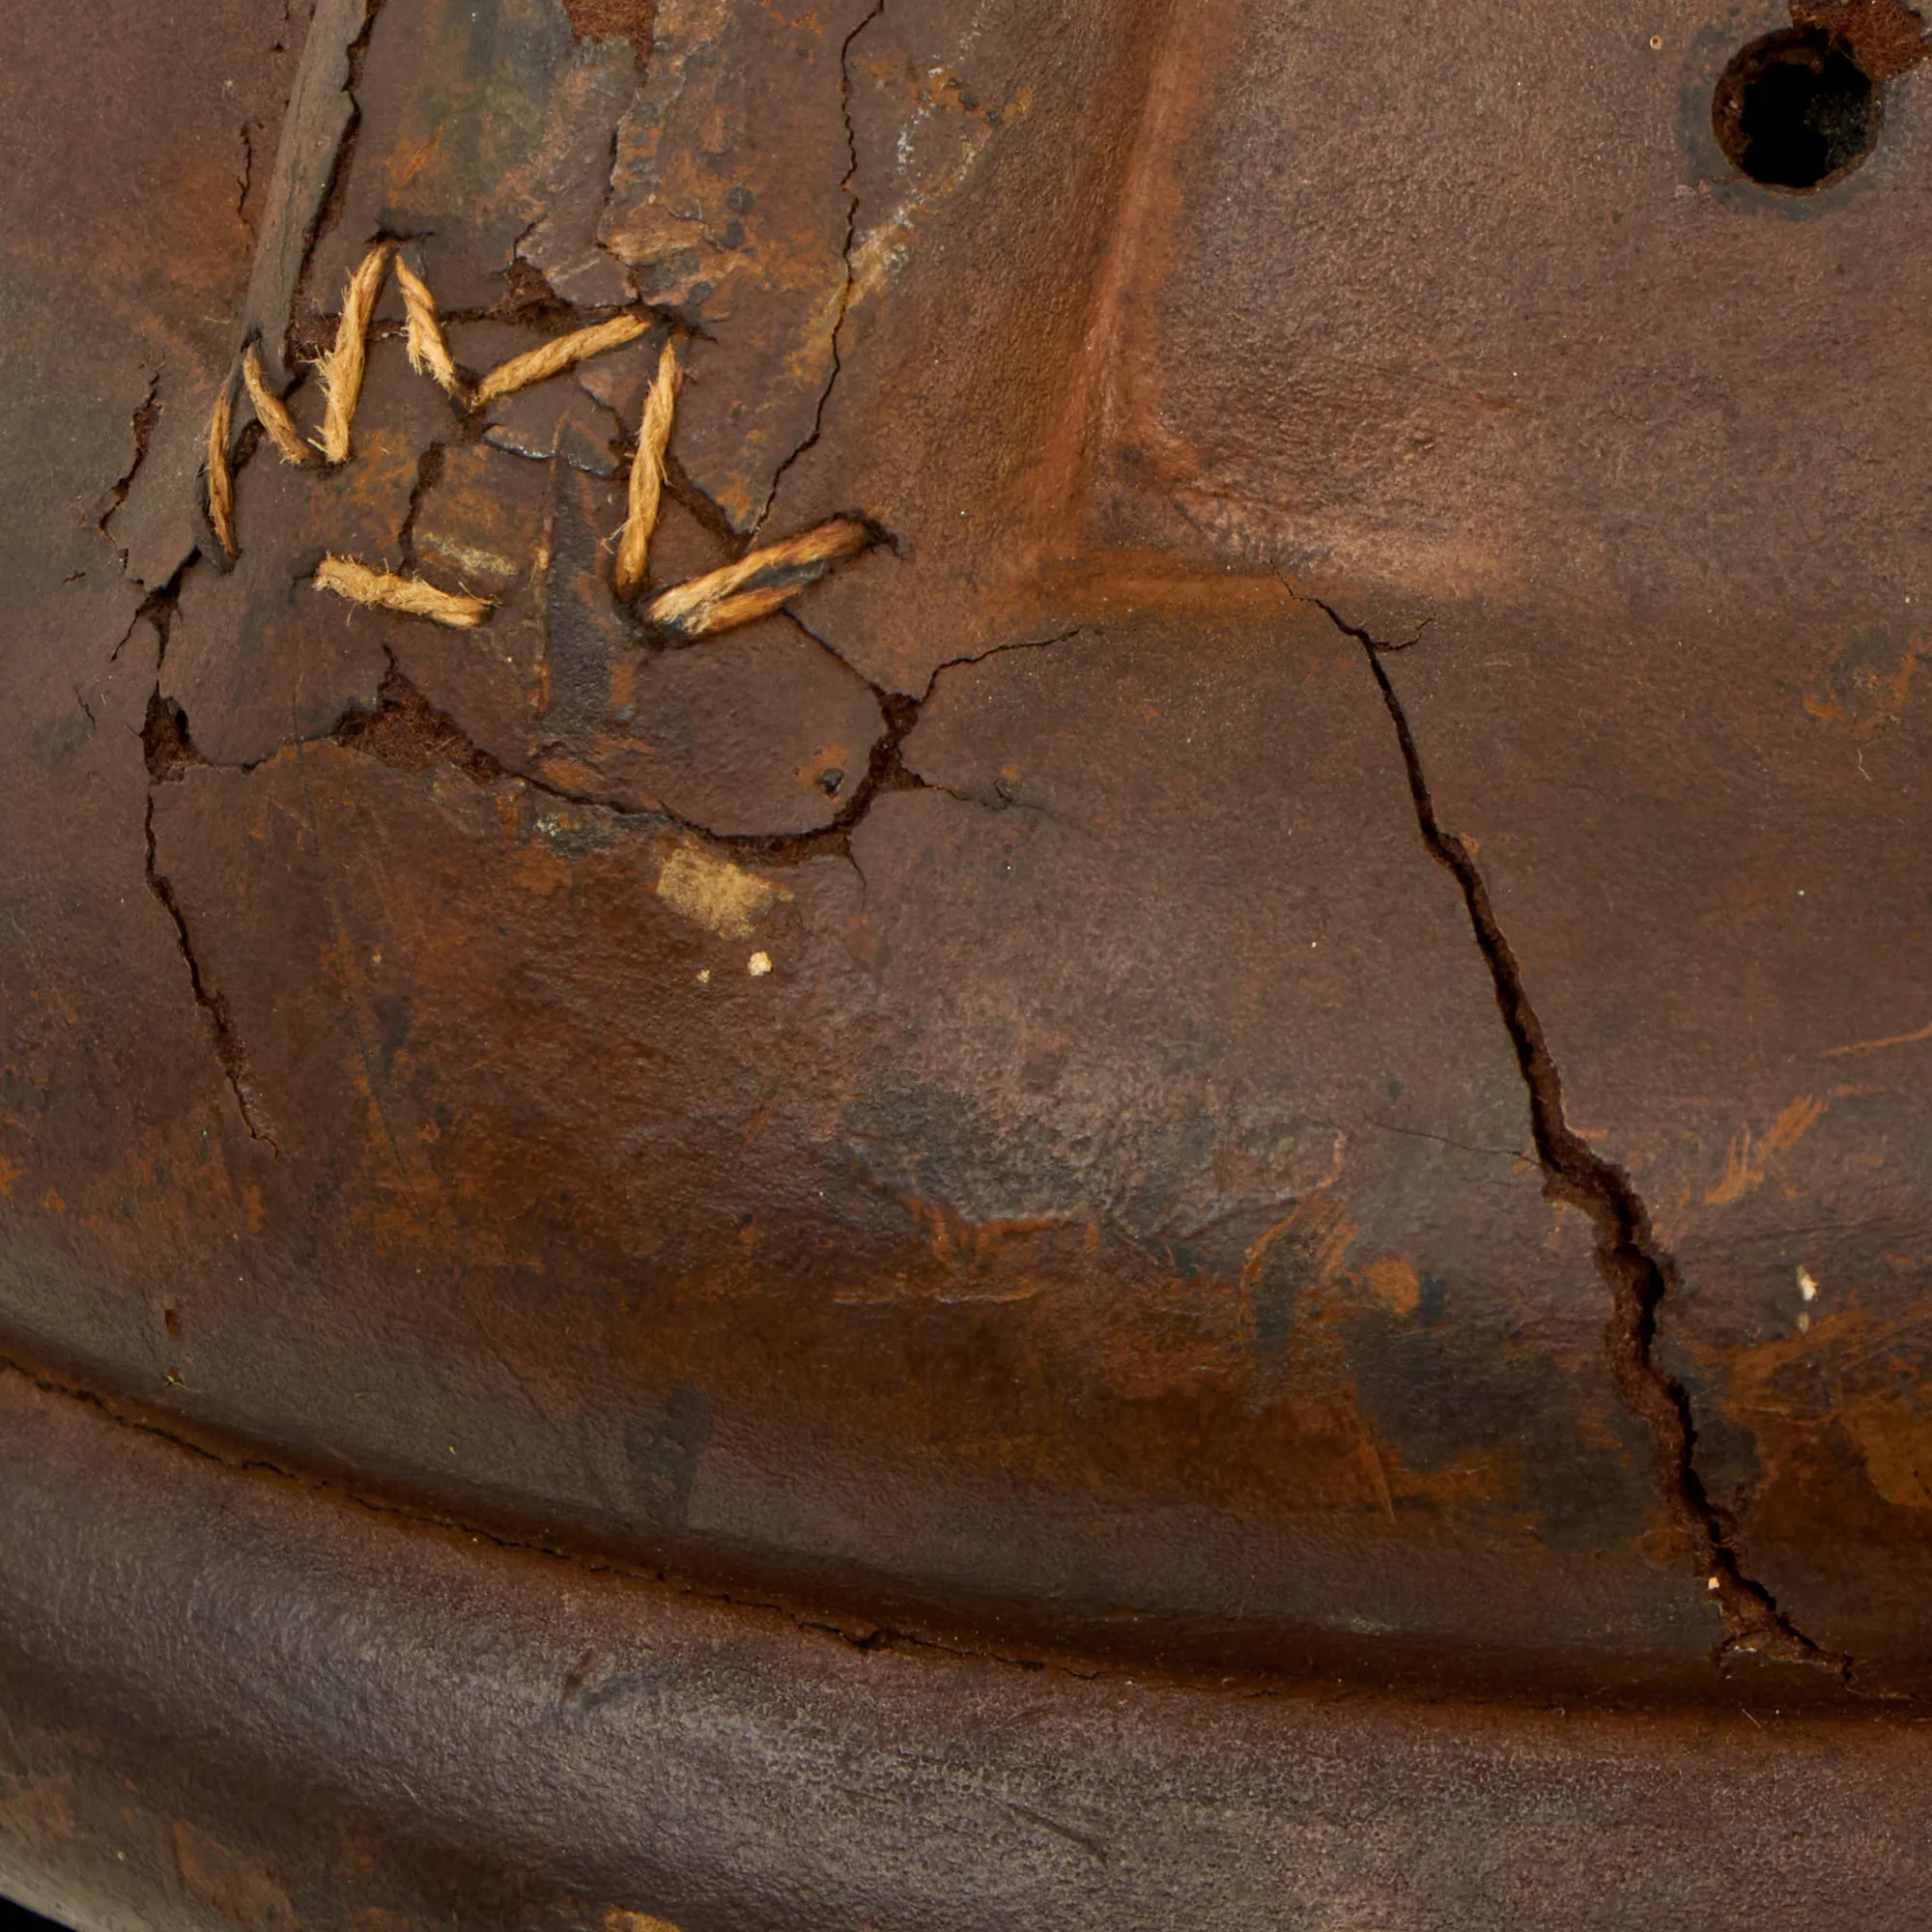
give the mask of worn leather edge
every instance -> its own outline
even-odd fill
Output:
[[[1770,1685],[1728,1709],[1590,1711],[1397,1700],[1316,1684],[1264,1696],[857,1643],[783,1619],[379,1515],[284,1476],[238,1470],[117,1422],[85,1402],[0,1378],[0,1888],[94,1927],[406,1927],[440,1921],[629,1928],[645,1913],[690,1932],[867,1925],[938,1928],[1332,1923],[1447,1927],[1532,1924],[1921,1923],[1931,1888],[1916,1793],[1932,1763],[1932,1736],[1905,1719],[1779,1716]]]

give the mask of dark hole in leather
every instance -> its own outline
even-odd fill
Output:
[[[1713,102],[1713,123],[1723,152],[1747,177],[1767,186],[1795,191],[1812,190],[1843,176],[1868,156],[1877,139],[1882,107],[1875,82],[1844,41],[1819,28],[1793,28],[1762,38],[1738,52],[1721,77]]]

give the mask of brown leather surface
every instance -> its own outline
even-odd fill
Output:
[[[1828,1719],[1780,1714],[1769,1684],[1708,1710],[1642,1713],[1387,1698],[1330,1682],[1247,1694],[1124,1674],[1021,1668],[962,1653],[846,1641],[769,1612],[726,1606],[396,1519],[141,1436],[13,1379],[0,1392],[0,1446],[30,1474],[0,1496],[0,1537],[60,1547],[64,1562],[0,1570],[0,1868],[31,1901],[84,1925],[393,1928],[456,1922],[637,1932],[798,1932],[798,1928],[1237,1927],[1308,1924],[1491,1927],[1922,1923],[1924,1727],[1868,1713]]]
[[[712,0],[618,10],[542,0],[333,0],[306,21],[205,4],[19,20],[11,111],[48,131],[3,186],[14,402],[0,422],[9,596],[0,662],[0,1341],[18,1406],[6,1455],[47,1558],[9,1558],[22,1764],[57,1779],[65,1699],[99,1710],[145,1666],[111,1614],[63,1636],[59,1577],[101,1575],[139,1511],[62,1521],[56,1496],[136,1460],[156,1525],[127,1571],[158,1603],[228,1483],[155,1432],[246,1469],[265,1545],[205,1554],[248,1606],[229,1707],[268,1693],[315,1577],[280,1542],[384,1528],[385,1576],[461,1557],[503,1601],[594,1563],[654,1627],[728,1600],[900,1645],[871,1725],[918,1736],[928,1649],[1167,1681],[1174,1713],[1220,1680],[1496,1699],[1494,1763],[1517,1763],[1537,1703],[1598,1707],[1635,1785],[1710,1748],[1714,1710],[1808,1708],[1846,1818],[1909,1762],[1909,1736],[1849,1727],[1916,1700],[1927,1670],[1926,1140],[1921,578],[1925,154],[1899,9],[1878,2],[1833,28],[1892,63],[1873,156],[1815,196],[1776,195],[1737,176],[1710,130],[1718,73],[1791,10],[1208,7],[862,5],[798,15]],[[476,414],[411,372],[386,294],[346,467],[294,469],[243,440],[232,568],[205,530],[197,473],[209,408],[253,329],[308,423],[343,279],[377,233],[405,237],[469,370],[638,306],[648,337]],[[639,407],[666,333],[686,344],[659,583],[843,513],[882,539],[783,614],[685,650],[645,633],[610,589]],[[411,1923],[483,1866],[498,1815],[459,1780],[367,1867]],[[201,1823],[315,1775],[355,1804],[363,1748],[293,1719],[252,1756],[181,1755]],[[471,634],[318,596],[326,552],[493,597]],[[562,1870],[648,1801],[540,1846],[517,1910],[576,1912]],[[722,1872],[696,1923],[765,1923],[693,1825],[650,1872]],[[795,1922],[1006,1923],[844,1895],[812,1877]],[[1446,1804],[1414,1757],[1392,1760],[1375,1804]],[[412,1713],[383,1748],[445,1753],[455,1719]],[[145,1689],[127,1691],[130,1753],[176,1737]],[[1134,1718],[1105,1777],[1182,1746]],[[466,1638],[437,1611],[409,1641],[451,1660]],[[1204,1739],[1247,1721],[1217,1702],[1172,1721]],[[1573,1763],[1565,1831],[1608,1799]],[[58,1869],[60,1829],[36,1826],[22,1869]],[[210,1625],[180,1655],[215,1670]]]

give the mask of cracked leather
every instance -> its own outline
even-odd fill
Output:
[[[1873,159],[1802,203],[1725,174],[1707,114],[1725,59],[1788,11],[1479,6],[1415,54],[1403,8],[859,0],[797,16],[730,0],[334,0],[274,12],[198,0],[188,40],[116,0],[111,57],[22,7],[4,90],[61,101],[61,130],[1,187],[19,298],[0,765],[0,1876],[86,1923],[390,1926],[462,1914],[600,1926],[1255,1922],[1281,1821],[1319,1800],[1279,1758],[1357,1755],[1350,1803],[1390,1826],[1357,1869],[1296,1840],[1302,1917],[1488,1924],[1465,1833],[1498,1827],[1439,1798],[1447,1698],[1477,1786],[1543,1776],[1574,1837],[1518,1846],[1530,1915],[1583,1923],[1593,1807],[1658,1811],[1695,1757],[1810,1766],[1820,1813],[1860,1829],[1922,1754],[1932,1516],[1924,861],[1922,327],[1927,168],[1902,67]],[[349,466],[294,469],[243,432],[233,568],[213,560],[193,473],[215,386],[251,337],[307,422],[343,279],[378,234],[408,241],[472,373],[584,322],[641,307],[650,336],[472,415],[409,369],[393,289],[380,306]],[[667,332],[689,350],[652,573],[659,587],[837,514],[887,538],[777,616],[683,650],[645,634],[610,589],[639,407]],[[1734,1923],[1847,1880],[1765,1849],[1797,1786],[1759,1768],[1754,1814],[1658,1825],[1650,1891]],[[797,1816],[724,1830],[763,1778],[834,1779],[774,1712],[847,1704],[868,1804],[911,1753],[934,1780],[849,1870]],[[491,623],[464,634],[314,594],[327,552],[493,597]],[[1239,1830],[1188,1849],[1176,1806],[1219,1738]],[[1925,1875],[1907,1854],[1868,1864],[1866,1918],[1909,1924]],[[1100,1751],[1091,1777],[989,1738],[1037,1720]],[[711,1795],[606,1799],[656,1748]],[[1142,1759],[1165,1765],[1146,1844],[1122,1815]],[[1422,1845],[1452,1878],[1429,1900],[1403,1880]],[[223,1741],[178,1742],[198,1694]],[[1184,1903],[1152,1911],[1153,1844]]]

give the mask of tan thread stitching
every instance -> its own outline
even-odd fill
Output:
[[[700,628],[695,630],[682,625],[671,627],[678,636],[689,639],[716,635],[772,614],[781,609],[796,595],[824,575],[822,568],[806,579],[762,589],[749,591],[723,599],[710,608]]]
[[[657,372],[642,408],[638,448],[627,486],[627,516],[616,554],[615,583],[617,597],[629,603],[645,584],[649,545],[658,519],[665,480],[665,455],[672,425],[677,385],[680,379],[675,341],[672,337],[663,346]]]
[[[647,331],[651,324],[637,315],[624,315],[555,339],[505,361],[480,379],[470,404],[479,409],[506,394],[527,387],[603,352],[627,345]]]
[[[373,606],[422,617],[453,628],[473,629],[484,622],[495,607],[490,600],[443,591],[422,580],[371,570],[353,560],[327,555],[315,571],[315,588],[329,591],[359,605]]]
[[[394,260],[394,270],[405,303],[408,320],[407,351],[412,369],[430,376],[451,398],[468,407],[469,393],[452,359],[432,291],[400,253]]]
[[[318,447],[330,465],[348,460],[353,421],[365,372],[369,327],[383,281],[393,262],[408,314],[410,363],[470,411],[548,379],[583,360],[639,339],[652,325],[632,314],[584,328],[506,360],[468,391],[449,353],[433,293],[398,252],[398,242],[388,239],[374,244],[348,280],[333,348],[317,362],[325,392],[325,419]],[[735,562],[662,593],[646,608],[645,620],[688,642],[769,615],[873,540],[867,526],[837,517],[797,537],[759,549]],[[643,409],[615,570],[617,594],[628,602],[640,592],[666,479],[665,463],[680,374],[674,339],[666,341]],[[495,607],[490,600],[442,591],[420,579],[405,578],[329,555],[316,571],[315,585],[359,603],[424,616],[462,629],[481,625]],[[211,523],[228,556],[236,556],[233,480],[228,455],[233,390],[223,387],[210,424],[209,502]],[[269,386],[253,343],[242,354],[242,376],[258,416],[287,462],[308,461],[291,413]]]
[[[408,352],[412,368],[431,377],[462,406],[473,410],[643,334],[651,325],[638,316],[624,316],[576,332],[506,361],[491,372],[473,393],[468,389],[451,357],[432,291],[400,256],[394,239],[375,242],[348,280],[333,347],[317,361],[325,394],[324,424],[314,446],[331,466],[347,461],[352,451],[352,426],[366,370],[368,335],[376,302],[390,264],[395,266],[408,316]],[[289,463],[307,463],[308,453],[291,413],[268,384],[253,343],[242,355],[242,376],[262,425]],[[216,405],[224,440],[222,458],[210,464],[211,518],[229,556],[238,555],[233,520],[233,485],[226,455],[226,440],[232,421],[232,393],[225,388]],[[216,424],[211,420],[211,450]]]
[[[257,347],[251,342],[243,352],[242,364],[243,381],[257,418],[285,462],[293,466],[305,466],[313,460],[314,452],[301,436],[293,416],[282,400],[269,384]]]
[[[647,621],[681,638],[695,639],[772,612],[796,594],[818,581],[833,564],[856,554],[871,542],[871,533],[865,525],[843,518],[832,520],[787,541],[753,552],[738,561],[661,594],[645,610]]]
[[[368,329],[379,292],[397,244],[387,240],[375,243],[353,273],[347,285],[333,348],[317,362],[325,392],[325,415],[319,446],[326,461],[336,466],[348,460],[351,452],[351,428],[365,371]]]
[[[232,377],[224,381],[218,392],[210,424],[207,456],[208,506],[211,526],[226,555],[231,559],[239,554],[234,530],[234,489],[229,455],[232,419]]]

